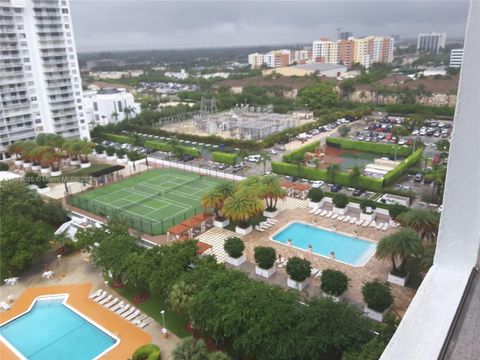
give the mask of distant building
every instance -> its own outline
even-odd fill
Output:
[[[263,65],[264,61],[264,55],[260,53],[253,53],[248,55],[248,64],[254,69],[259,68]]]
[[[269,53],[263,54],[257,53],[249,54],[248,58],[248,62],[252,68],[259,68],[263,65],[272,68],[287,66],[292,62],[291,57],[291,50],[285,49],[279,49],[281,50],[276,50],[268,52]]]
[[[445,67],[441,66],[439,67],[434,67],[428,68],[423,71],[422,75],[427,77],[430,76],[443,76],[447,75],[447,71],[446,71]]]
[[[313,41],[312,46],[312,58],[316,63],[320,63],[337,64],[339,61],[338,41],[333,41],[326,39],[319,40]]]
[[[446,33],[437,33],[431,32],[433,33],[420,33],[418,36],[417,47],[417,51],[422,52],[429,52],[438,53],[439,50],[445,48],[446,38]]]
[[[184,70],[186,69],[181,69],[181,71],[179,72],[165,72],[165,74],[164,74],[166,77],[178,79],[183,80],[187,79],[190,75]]]
[[[463,48],[459,49],[452,49],[450,55],[450,67],[457,68],[461,67],[463,59],[464,48],[463,50]]]
[[[393,34],[395,35],[390,35],[392,36],[390,37],[394,39],[394,43],[397,44],[399,44],[400,40],[400,35],[398,34]]]
[[[340,32],[339,37],[338,41],[339,40],[347,40],[354,35],[353,34],[352,32],[345,31],[347,32]]]
[[[124,109],[129,108],[131,112],[128,116],[132,117],[140,113],[140,103],[135,103],[133,95],[124,89],[106,88],[97,91],[84,91],[84,102],[86,119],[90,126],[101,125],[103,126],[109,123],[116,123],[125,119],[129,111]]]
[[[143,70],[130,70],[128,71],[108,71],[90,72],[89,75],[90,76],[96,79],[107,79],[116,80],[124,78],[127,78],[138,77],[144,74]]]
[[[268,75],[274,72],[281,75],[286,76],[300,76],[311,75],[316,73],[320,76],[333,77],[333,78],[345,76],[344,75],[347,71],[347,66],[345,65],[333,64],[317,63],[315,64],[310,64],[298,65],[294,66],[282,67],[274,69],[264,70],[262,75]]]

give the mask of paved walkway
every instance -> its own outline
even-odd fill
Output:
[[[214,227],[206,232],[200,235],[196,238],[200,241],[208,244],[212,246],[212,252],[218,262],[222,263],[225,262],[227,255],[224,249],[224,244],[225,240],[231,237],[240,236],[234,232],[224,229]]]

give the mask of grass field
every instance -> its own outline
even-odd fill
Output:
[[[203,211],[199,204],[199,200],[202,193],[224,181],[222,180],[171,169],[163,169],[159,170],[153,170],[137,175],[132,176],[119,182],[88,191],[69,199],[70,204],[96,214],[115,218],[142,232],[154,235],[163,234],[172,226],[181,222]]]

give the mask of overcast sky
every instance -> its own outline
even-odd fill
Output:
[[[322,37],[336,38],[336,28],[342,27],[344,31],[352,31],[355,36],[400,34],[404,38],[415,38],[418,32],[446,32],[448,37],[463,37],[468,9],[468,2],[464,0],[400,0],[364,1],[360,0],[342,1],[234,1],[230,0],[216,1],[104,0],[70,0],[77,50],[83,51],[157,49],[236,46],[251,45],[270,45],[292,43],[306,43]]]

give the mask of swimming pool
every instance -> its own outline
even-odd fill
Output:
[[[293,222],[273,235],[270,239],[287,245],[289,239],[292,239],[292,246],[304,250],[308,250],[308,245],[312,245],[312,252],[329,258],[331,250],[335,252],[335,259],[341,262],[354,266],[364,266],[376,250],[376,244],[370,241],[361,239],[343,234],[326,230],[315,226],[299,222]]]
[[[65,304],[66,296],[42,297],[37,299],[26,313],[0,326],[0,338],[18,355],[25,359],[38,360],[50,359],[89,360],[98,357],[117,344],[117,340],[103,331]]]

